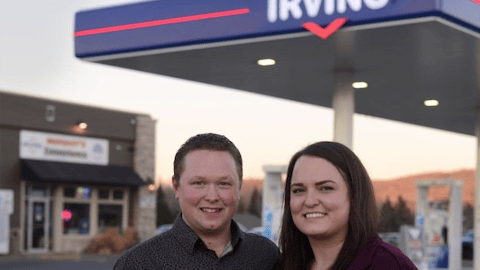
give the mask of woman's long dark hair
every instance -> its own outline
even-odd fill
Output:
[[[361,162],[355,154],[345,146],[339,143],[333,142],[319,142],[308,146],[295,154],[289,163],[285,188],[285,199],[281,233],[280,236],[280,245],[282,250],[282,254],[278,264],[278,269],[292,270],[297,269],[308,269],[314,261],[314,255],[308,239],[306,235],[299,231],[293,221],[290,208],[291,186],[293,170],[296,162],[301,156],[309,156],[322,158],[330,162],[340,171],[347,185],[350,199],[350,209],[348,225],[348,231],[343,245],[331,269],[336,270],[340,270],[347,269],[352,260],[356,254],[372,237],[376,236],[379,214],[374,194],[373,186],[366,170]]]

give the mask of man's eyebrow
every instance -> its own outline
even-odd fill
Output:
[[[232,180],[234,179],[230,176],[222,176],[217,178],[214,180],[221,181],[228,180]],[[194,176],[196,175],[192,176],[189,180],[198,180],[205,181],[207,178],[203,176]]]
[[[189,180],[205,180],[205,178],[201,176],[194,176],[196,175],[192,176]]]

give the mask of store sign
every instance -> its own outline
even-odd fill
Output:
[[[267,11],[268,21],[272,23],[276,21],[278,17],[282,21],[288,20],[290,16],[296,19],[300,19],[305,15],[312,18],[322,15],[321,9],[323,12],[323,16],[328,15],[333,15],[336,10],[339,14],[343,14],[347,11],[347,7],[354,12],[359,12],[362,8],[363,5],[370,10],[377,10],[383,8],[388,4],[389,0],[349,0],[351,1],[343,0],[302,0],[268,0],[268,7]],[[323,11],[321,8],[323,1]]]
[[[20,151],[20,158],[25,159],[45,160],[52,161],[102,165],[108,165],[109,159],[109,144],[108,140],[104,139],[89,138],[76,136],[21,130],[19,147]]]

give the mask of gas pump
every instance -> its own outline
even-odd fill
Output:
[[[401,239],[400,247],[404,253],[412,259],[419,269],[437,269],[441,268],[456,269],[461,269],[462,262],[461,257],[462,250],[461,245],[462,221],[462,193],[463,181],[448,179],[446,180],[419,180],[416,182],[417,190],[417,197],[415,217],[415,226],[404,226],[401,230]],[[433,186],[450,186],[450,199],[447,207],[439,207],[439,203],[433,203],[428,201],[428,189]],[[423,255],[423,260],[419,259],[419,254]],[[442,239],[442,235],[446,236],[446,240]]]
[[[287,172],[287,166],[264,166],[263,169],[265,173],[265,177],[263,183],[262,213],[262,219],[263,235],[273,241],[278,245],[283,211],[284,194],[284,190],[282,182],[282,174]]]

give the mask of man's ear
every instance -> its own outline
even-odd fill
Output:
[[[177,183],[176,179],[175,181],[175,176],[172,176],[172,185],[175,196],[175,199],[179,200],[178,199],[178,193],[179,183]]]

